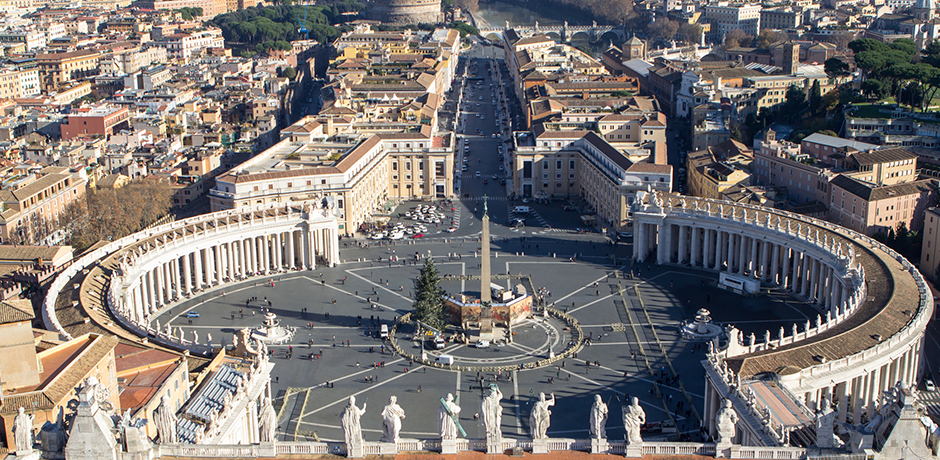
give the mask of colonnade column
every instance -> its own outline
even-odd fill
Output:
[[[203,283],[203,278],[202,280],[203,272],[202,267],[203,257],[204,257],[201,249],[197,249],[194,254],[195,256],[193,259],[194,264],[195,282],[195,289],[199,290],[202,289]]]
[[[221,285],[223,281],[222,258],[221,250],[223,245],[221,244],[216,244],[213,248],[215,259],[215,263],[214,270],[216,281],[215,285]]]
[[[287,239],[287,264],[286,269],[292,269],[296,267],[295,261],[294,238],[294,231],[292,230],[286,233]]]
[[[733,270],[733,266],[735,243],[735,235],[729,232],[726,232],[727,242],[727,255],[726,260],[727,266],[727,270],[730,274]]]
[[[191,253],[187,253],[183,255],[183,268],[184,290],[184,295],[191,295],[192,291],[191,266],[190,266],[192,258]]]
[[[688,247],[687,243],[687,239],[689,234],[689,228],[684,225],[680,225],[679,230],[678,253],[676,263],[682,264],[684,261],[686,255],[686,251]]]
[[[800,277],[802,280],[800,292],[801,296],[805,298],[808,296],[810,283],[811,266],[812,260],[805,253],[801,253],[801,257],[802,261],[800,271]]]
[[[772,251],[771,262],[771,267],[769,275],[770,275],[766,280],[770,282],[779,285],[779,281],[778,277],[779,273],[780,256],[781,248],[777,245],[773,243],[766,243],[770,248],[771,253]]]
[[[758,258],[758,243],[757,238],[751,237],[751,250],[750,248],[751,258],[748,264],[750,271],[749,277],[753,278],[757,278],[760,260]]]
[[[701,241],[699,235],[700,233],[699,228],[693,226],[691,229],[691,248],[690,265],[696,266],[702,257]]]

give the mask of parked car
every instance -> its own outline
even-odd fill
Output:
[[[925,379],[924,386],[926,391],[931,392],[936,391],[936,387],[934,383],[931,379],[927,379],[926,381]]]
[[[478,340],[474,345],[475,348],[480,348],[480,349],[489,347],[490,343],[488,340]]]
[[[452,233],[456,231],[456,227],[450,227],[444,230],[444,231],[448,233]]]
[[[196,312],[192,311],[188,311],[186,316],[189,318],[199,318],[200,316],[200,314]]]
[[[414,239],[421,238],[424,236],[423,233],[418,233],[413,235],[410,237]]]

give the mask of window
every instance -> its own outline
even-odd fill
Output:
[[[569,160],[569,167],[570,169],[574,169],[575,167],[575,160]]]
[[[544,160],[542,166],[543,169],[549,169],[549,164],[548,160]]]
[[[292,182],[288,182],[287,185],[288,188],[292,188]]]
[[[273,190],[274,187],[273,184],[269,184],[268,187],[269,190]]]
[[[392,162],[392,169],[393,171],[397,171],[398,169],[398,163],[396,162]]]

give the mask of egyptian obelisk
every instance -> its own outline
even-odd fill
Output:
[[[484,194],[483,201],[484,213],[482,221],[483,228],[482,233],[481,290],[480,294],[481,304],[480,327],[480,340],[492,340],[493,334],[492,314],[491,305],[491,298],[490,247],[489,220],[486,198]]]

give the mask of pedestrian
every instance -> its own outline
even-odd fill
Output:
[[[421,385],[418,385],[417,392],[420,393],[421,391]]]
[[[276,376],[275,379],[276,379],[276,383],[279,383],[279,376]]]

